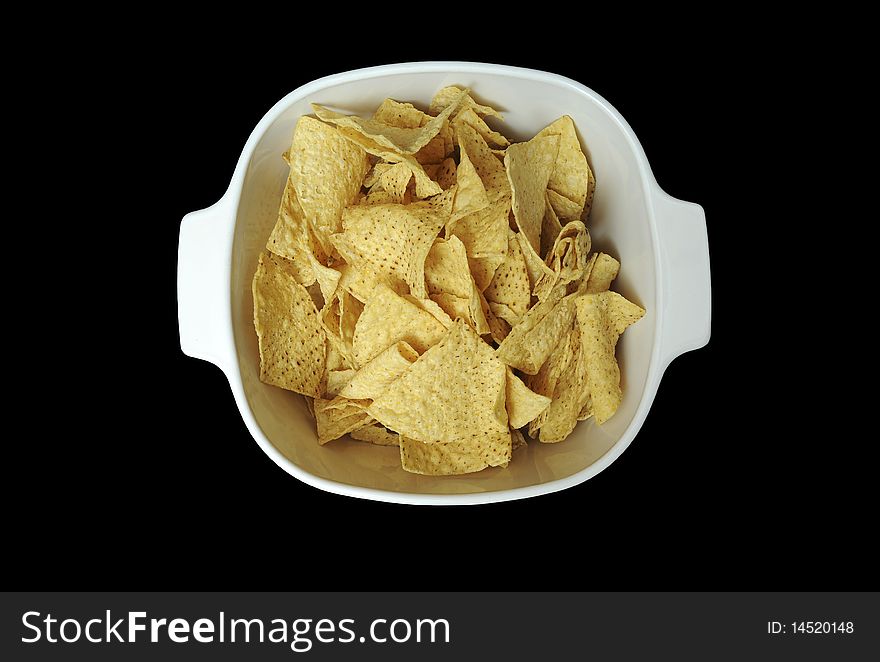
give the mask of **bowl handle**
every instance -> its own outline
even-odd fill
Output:
[[[211,362],[227,373],[234,363],[234,341],[232,335],[230,294],[232,241],[233,237],[234,211],[225,196],[211,207],[187,214],[181,221],[178,252],[178,275],[177,286],[180,347],[186,355]]]
[[[664,279],[662,331],[660,347],[661,365],[665,368],[676,357],[686,352],[703,347],[708,343],[711,331],[711,287],[707,230],[704,210],[700,205],[675,199],[658,188],[653,198],[654,210],[658,225],[659,252]]]

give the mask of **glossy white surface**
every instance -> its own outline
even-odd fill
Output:
[[[701,207],[669,197],[656,184],[642,149],[625,120],[600,96],[573,80],[542,72],[487,64],[440,62],[391,65],[348,72],[311,82],[280,100],[258,124],[244,148],[226,195],[211,208],[186,215],[180,228],[178,293],[181,346],[186,354],[215,363],[226,373],[242,416],[257,443],[283,470],[315,487],[352,496],[415,504],[470,504],[521,498],[558,490],[583,482],[609,465],[631,443],[647,415],[664,369],[674,357],[709,342],[711,293],[705,216]],[[402,471],[396,447],[376,447],[344,438],[320,448],[303,397],[259,382],[259,359],[252,321],[251,280],[259,254],[275,221],[287,170],[281,154],[288,148],[297,117],[311,112],[310,101],[350,112],[367,114],[387,96],[426,106],[437,89],[452,84],[469,87],[474,97],[504,111],[505,123],[489,122],[513,140],[526,139],[564,113],[573,117],[598,183],[589,225],[594,247],[621,259],[621,272],[613,288],[647,309],[647,315],[624,334],[617,346],[625,397],[616,415],[601,427],[590,421],[581,422],[566,442],[546,445],[535,442],[516,452],[509,466],[458,477],[425,477]]]

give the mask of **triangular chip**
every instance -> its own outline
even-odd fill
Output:
[[[378,182],[382,187],[382,189],[390,194],[392,202],[403,204],[405,200],[406,189],[413,175],[412,170],[407,163],[402,162],[393,165],[384,171],[378,178]]]
[[[515,321],[507,320],[515,326],[521,316],[525,315],[530,306],[531,298],[527,268],[522,251],[514,233],[508,230],[508,251],[502,263],[497,267],[492,281],[483,293],[489,304],[503,304],[517,317]]]
[[[338,133],[347,140],[360,147],[368,153],[378,157],[390,163],[405,162],[411,169],[415,178],[415,190],[417,197],[424,198],[439,194],[442,190],[440,186],[429,177],[420,163],[411,155],[399,153],[373,141],[354,130],[349,128],[339,128]]]
[[[586,203],[592,174],[586,158],[583,152],[571,117],[566,115],[561,117],[538,133],[535,138],[557,134],[559,138],[558,152],[547,187],[574,203],[573,209],[558,213],[562,221],[580,220]]]
[[[429,107],[429,113],[432,115],[437,115],[454,103],[458,103],[462,109],[470,109],[480,116],[493,116],[503,119],[503,116],[496,110],[488,106],[479,104],[471,97],[467,90],[456,86],[447,86],[438,91],[433,97]],[[461,92],[465,92],[464,100],[460,99]]]
[[[580,339],[586,362],[586,380],[596,422],[601,424],[608,420],[616,411],[622,399],[622,392],[620,386],[620,373],[615,354],[615,347],[621,331],[634,321],[635,314],[631,307],[623,305],[617,298],[621,296],[611,292],[603,292],[596,294],[586,294],[576,299],[577,319],[580,331]]]
[[[453,205],[452,222],[459,218],[463,217],[478,211],[488,206],[489,202],[484,185],[468,156],[466,149],[463,145],[460,150],[460,161],[456,170],[457,190]]]
[[[320,394],[325,358],[325,335],[318,318],[318,312],[308,291],[297,282],[294,270],[289,261],[265,250],[260,257],[252,285],[254,305],[254,324],[259,344],[261,381],[316,398]]]
[[[353,339],[354,357],[357,366],[362,366],[397,342],[404,341],[414,348],[417,352],[422,353],[439,341],[446,333],[446,328],[431,314],[382,284],[378,284],[365,305],[356,325]]]
[[[496,158],[482,137],[469,124],[459,122],[456,126],[456,135],[460,148],[466,152],[469,159],[480,178],[484,186],[488,200],[492,202],[510,194],[510,187],[504,165]]]
[[[525,447],[527,444],[526,440],[523,434],[519,429],[515,429],[511,428],[512,447],[512,451],[515,451],[519,448]]]
[[[451,120],[456,124],[463,123],[470,125],[479,134],[480,134],[487,144],[502,148],[506,148],[510,143],[505,136],[491,129],[481,117],[475,113],[472,108],[465,108],[458,111]]]
[[[283,192],[278,217],[275,225],[265,247],[277,255],[287,258],[290,262],[297,282],[307,287],[313,284],[316,276],[313,266],[316,253],[318,261],[327,259],[323,249],[314,238],[296,196],[296,192],[289,177]]]
[[[507,148],[504,162],[512,193],[512,208],[519,230],[524,233],[535,251],[540,251],[540,238],[546,201],[545,192],[556,157],[560,138],[554,135],[533,138],[527,142],[514,144]]]
[[[529,242],[524,233],[517,231],[516,236],[525,261],[531,291],[534,291],[537,284],[543,277],[552,277],[554,272],[547,266]]]
[[[398,342],[388,348],[364,365],[352,378],[339,394],[344,397],[351,399],[374,399],[383,392],[386,388],[409,368],[412,363],[418,359],[418,353],[409,345],[405,342]]]
[[[435,238],[447,220],[446,210],[429,200],[407,205],[388,204],[368,206],[358,205],[345,210],[343,221],[344,231],[333,236],[333,243],[345,261],[358,267],[362,265],[378,273],[406,283],[412,294],[420,298],[427,298],[424,280],[424,263]]]
[[[534,294],[541,300],[545,299],[551,290],[558,284],[567,284],[581,278],[584,274],[588,254],[591,247],[591,238],[583,223],[579,221],[570,221],[560,232],[551,250],[546,257],[545,263],[552,272],[542,274],[534,288]]]
[[[424,126],[409,128],[388,125],[382,122],[357,116],[347,116],[327,109],[317,104],[311,104],[316,115],[323,121],[356,131],[377,144],[402,154],[415,154],[438,134],[443,125],[457,108],[466,94],[462,90],[456,98],[452,98],[449,105],[437,116],[430,119]]]
[[[518,429],[526,425],[533,420],[550,405],[551,399],[544,395],[537,394],[530,389],[508,367],[507,376],[506,405],[510,427]]]
[[[457,165],[453,158],[446,158],[441,163],[436,166],[436,170],[431,176],[444,191],[448,189],[457,182]]]
[[[588,277],[583,280],[579,286],[578,292],[591,294],[607,291],[619,272],[620,264],[616,259],[604,253],[598,253]]]
[[[355,369],[345,369],[341,370],[331,370],[327,372],[327,376],[325,390],[325,395],[334,397],[339,395],[341,391],[351,380],[357,372]]]
[[[487,436],[483,436],[473,440],[444,443],[424,443],[400,435],[400,447],[401,463],[404,470],[413,473],[427,475],[459,475],[480,471],[490,466],[506,466],[511,457],[512,439],[510,432]]]
[[[340,229],[343,209],[355,201],[369,167],[367,155],[362,148],[345,139],[332,127],[314,118],[303,116],[298,120],[289,154],[290,176],[303,212],[325,253],[331,252],[329,236]]]
[[[565,288],[561,286],[554,290],[548,298],[532,307],[510,333],[497,350],[498,357],[508,365],[531,375],[536,373],[572,326],[574,315],[573,295],[562,298]]]
[[[562,228],[557,214],[548,198],[545,207],[545,211],[542,223],[540,255],[545,256],[551,251]],[[545,196],[549,195],[545,190]]]
[[[386,446],[399,446],[399,436],[395,433],[389,432],[385,427],[380,424],[372,424],[353,430],[350,434],[351,438],[360,441],[371,443],[375,445]]]
[[[316,398],[313,404],[315,417],[317,425],[318,443],[323,445],[332,440],[336,439],[371,423],[372,419],[366,412],[364,408],[366,403],[362,401],[354,401],[341,397],[337,397],[332,400],[328,400],[321,398]]]
[[[504,196],[486,207],[466,216],[450,220],[446,227],[446,237],[456,236],[461,240],[465,247],[471,272],[478,289],[483,293],[491,282],[498,268],[503,262],[508,251],[508,219],[510,208],[510,198]]]
[[[410,103],[402,103],[389,98],[386,98],[374,113],[372,119],[389,126],[405,128],[417,128],[425,125],[433,118],[417,108]]]
[[[573,337],[570,330],[562,339],[559,345],[550,355],[547,360],[536,374],[527,376],[525,382],[533,392],[552,398],[556,395],[556,387],[563,374],[565,374],[572,362],[576,360],[576,356],[572,342]],[[548,415],[548,407],[539,414],[529,425],[529,437],[536,438]]]
[[[410,438],[429,443],[462,441],[478,445],[484,441],[507,435],[509,440],[507,412],[505,408],[506,370],[493,351],[468,325],[459,319],[439,343],[428,350],[368,408],[370,414],[388,428]]]

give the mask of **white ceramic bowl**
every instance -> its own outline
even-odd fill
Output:
[[[245,145],[226,194],[213,206],[187,215],[181,225],[179,245],[178,300],[181,347],[185,354],[217,364],[226,374],[245,423],[260,447],[284,470],[304,482],[324,490],[357,497],[412,504],[474,504],[530,497],[578,485],[607,467],[629,446],[645,419],[665,368],[676,356],[707,344],[710,334],[710,272],[705,217],[701,206],[670,198],[656,183],[641,145],[625,120],[599,95],[573,80],[540,71],[487,64],[452,62],[422,62],[361,69],[316,80],[286,95],[261,119]],[[344,438],[322,447],[317,444],[313,421],[301,396],[260,383],[257,341],[252,322],[251,281],[259,254],[275,221],[288,167],[280,156],[288,148],[297,118],[311,112],[310,101],[367,114],[386,97],[427,105],[436,90],[452,83],[470,88],[475,97],[505,112],[504,133],[514,140],[527,139],[557,117],[568,113],[575,122],[598,182],[589,225],[594,247],[620,258],[623,267],[613,288],[647,309],[647,315],[623,335],[617,348],[625,394],[617,414],[601,428],[590,420],[579,423],[570,438],[559,444],[532,443],[516,452],[509,466],[457,477],[428,477],[403,472],[396,447],[378,447]]]

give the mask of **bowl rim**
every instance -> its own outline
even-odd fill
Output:
[[[612,464],[629,446],[644,423],[666,366],[660,356],[660,332],[663,327],[663,297],[660,251],[653,197],[666,194],[658,186],[642,146],[629,124],[605,98],[585,85],[561,75],[534,69],[496,64],[461,61],[426,61],[389,64],[356,69],[321,77],[292,90],[272,106],[255,126],[243,148],[227,190],[217,205],[227,205],[234,218],[228,232],[234,235],[245,175],[254,150],[267,129],[292,104],[329,86],[388,75],[434,73],[505,75],[531,81],[549,82],[572,89],[592,99],[617,125],[635,155],[646,198],[646,209],[655,261],[654,265],[656,321],[653,343],[643,394],[632,420],[616,442],[589,466],[569,476],[533,485],[492,491],[461,494],[427,494],[389,490],[353,485],[318,476],[300,467],[282,453],[264,434],[251,408],[244,390],[235,338],[232,333],[233,355],[228,367],[221,366],[228,380],[240,413],[251,435],[264,452],[283,470],[309,486],[344,496],[409,505],[475,505],[523,499],[553,493],[578,485],[595,476]],[[230,255],[226,263],[228,283],[232,283],[232,258],[233,236],[228,237]],[[231,332],[233,313],[230,298],[227,310]]]

